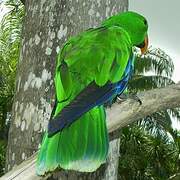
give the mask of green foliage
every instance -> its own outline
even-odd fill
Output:
[[[172,129],[172,118],[180,118],[180,112],[178,108],[176,109],[171,109],[158,112],[154,113],[150,116],[148,116],[142,119],[128,127],[122,129],[120,139],[121,137],[120,153],[119,178],[124,180],[135,179],[154,179],[161,180],[167,179],[175,174],[179,172],[180,164],[179,156],[180,148],[180,135],[177,130]],[[141,56],[137,53],[136,60],[135,69],[135,73],[129,84],[129,92],[138,91],[143,91],[164,86],[175,83],[171,79],[174,68],[172,60],[165,52],[160,49],[150,49],[145,56]]]
[[[4,15],[2,20],[0,24],[0,176],[3,172],[3,168],[5,163],[5,152],[7,141],[8,128],[9,128],[7,120],[7,115],[11,110],[12,103],[14,94],[15,84],[15,80],[17,63],[19,55],[20,38],[21,32],[22,21],[24,14],[24,12],[22,4],[18,1],[12,0],[8,0],[5,4],[9,11]]]
[[[136,54],[135,69],[135,75],[140,74],[142,75],[147,72],[152,71],[156,74],[154,75],[160,76],[158,75],[171,78],[174,70],[174,65],[172,60],[171,57],[166,54],[162,49],[158,48],[149,48],[148,52],[144,55],[143,56],[138,54],[138,53]]]
[[[123,128],[121,136],[120,153],[120,172],[119,170],[120,179],[126,180],[133,179],[144,179],[142,180],[151,179],[168,179],[169,176],[179,171],[179,167],[177,165],[178,162],[179,148],[175,141],[166,133],[157,133],[155,134],[150,131],[146,130],[142,127],[140,127],[137,123],[129,127]]]
[[[146,54],[142,56],[136,53],[135,70],[134,75],[129,84],[129,89],[130,91],[135,89],[140,91],[147,90],[159,87],[163,87],[169,84],[173,84],[174,83],[171,78],[174,70],[174,67],[172,59],[162,50],[158,48],[159,49],[154,49],[150,48]]]
[[[6,145],[6,142],[1,140],[0,143],[0,176],[3,175],[4,171],[5,159]]]

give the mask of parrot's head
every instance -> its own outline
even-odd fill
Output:
[[[131,39],[133,46],[139,47],[141,50],[142,54],[143,54],[147,51],[148,45],[148,34],[147,36],[148,25],[147,21],[143,16],[139,14],[134,12],[129,11],[127,12],[121,13],[111,17],[103,22],[102,25],[107,26],[114,26],[114,25],[122,27],[123,29],[127,31]]]

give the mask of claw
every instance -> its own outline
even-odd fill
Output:
[[[119,95],[121,96],[117,96],[116,98],[116,102],[119,104],[123,102],[127,99],[126,97]]]
[[[141,105],[142,105],[142,101],[141,100],[136,94],[129,95],[132,96],[130,98],[140,103],[138,104]]]
[[[128,99],[132,99],[140,103],[138,104],[141,105],[142,105],[142,102],[140,98],[135,94],[122,94],[118,96],[117,97],[116,102],[118,103],[122,103],[124,101]]]
[[[108,101],[110,102],[106,102],[104,105],[104,107],[109,108],[111,108],[113,103],[114,102]]]

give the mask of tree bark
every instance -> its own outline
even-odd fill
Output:
[[[16,91],[13,104],[11,125],[9,132],[8,148],[7,152],[6,171],[10,170],[36,152],[41,142],[42,135],[46,128],[51,112],[53,103],[54,95],[53,79],[56,57],[59,50],[68,37],[79,33],[88,28],[98,26],[102,20],[118,12],[127,10],[128,6],[128,0],[88,0],[90,1],[82,0],[50,0],[52,1],[44,0],[33,0],[29,1],[26,1],[25,6],[26,11],[24,20],[20,55],[16,83]],[[108,172],[103,170],[88,176],[82,175],[82,177],[87,179],[92,177],[96,179],[104,177],[104,179],[110,178],[102,172]],[[111,172],[117,172],[117,162],[116,161],[114,166],[109,166],[116,168]],[[118,146],[111,146],[115,148],[114,152],[119,152]],[[114,179],[116,179],[116,173],[109,175]]]
[[[120,104],[114,104],[112,108],[107,110],[107,119],[108,129],[109,133],[117,130],[139,119],[150,115],[155,112],[170,108],[175,108],[180,106],[180,83],[178,84],[169,86],[165,88],[150,90],[138,95],[141,99],[143,103],[141,106],[139,103],[132,100],[128,100],[119,105]],[[13,170],[1,178],[0,179],[10,179],[17,180],[21,179],[25,180],[29,180],[34,179],[32,180],[47,179],[52,179],[51,174],[47,176],[43,177],[38,177],[35,172],[35,168],[36,154],[28,160],[24,162]],[[64,172],[53,173],[54,178],[59,177],[62,179],[74,179],[72,180],[80,179],[101,179],[95,176],[97,172],[91,175],[87,178],[87,176],[83,176],[81,173],[77,173],[73,172],[69,173],[62,171]],[[110,173],[114,174],[113,170],[114,168],[106,168],[104,172],[104,177],[102,179],[112,179],[116,176],[109,176]],[[111,161],[118,159],[117,155],[120,152],[110,151],[110,157]],[[120,146],[118,141],[115,137],[115,141],[114,145]],[[112,163],[108,163],[110,167]],[[101,167],[102,169],[108,165]],[[102,172],[104,171],[97,171]],[[97,176],[100,177],[102,176]]]

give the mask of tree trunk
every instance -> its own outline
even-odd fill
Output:
[[[22,39],[16,84],[16,90],[12,112],[12,120],[9,132],[8,148],[7,153],[6,170],[8,171],[34,153],[38,148],[41,142],[43,132],[46,129],[53,105],[54,93],[53,81],[56,58],[58,52],[67,38],[91,27],[98,26],[102,20],[118,12],[127,10],[128,6],[128,0],[88,0],[53,0],[49,1],[45,0],[41,0],[37,1],[33,0],[30,1],[26,1],[25,5],[26,12],[23,27]],[[61,179],[72,179],[79,179],[80,176],[83,179],[117,179],[117,170],[119,147],[119,140],[113,140],[110,144],[110,151],[109,162],[105,165],[101,167],[99,171],[91,174],[60,172],[61,176]],[[59,177],[59,173],[53,176],[55,177]]]

